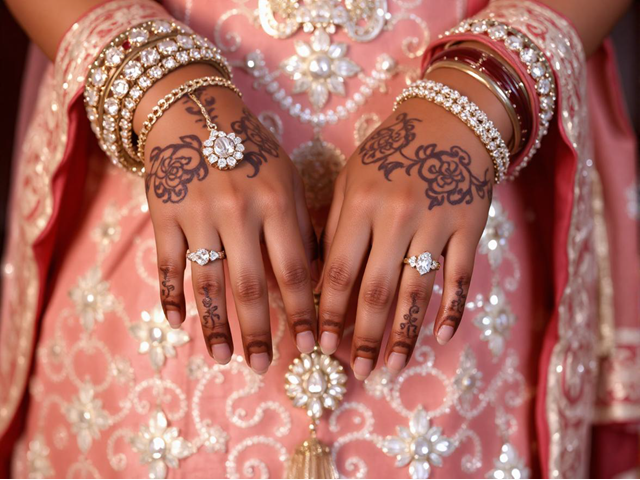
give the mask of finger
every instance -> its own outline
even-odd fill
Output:
[[[225,294],[225,288],[224,271],[221,258],[201,266],[196,262],[191,262],[192,282],[195,300],[199,315],[205,341],[209,353],[220,365],[230,362],[233,351],[233,344],[227,314]],[[199,229],[197,233],[187,235],[190,252],[195,252],[199,249],[213,250],[220,253],[222,249],[219,237],[212,227],[205,230]]]
[[[229,275],[239,321],[245,357],[248,364],[255,372],[262,374],[266,372],[272,360],[272,343],[269,314],[268,295],[264,266],[257,228],[249,228],[245,225],[227,223],[228,230],[221,229],[220,235],[225,246],[228,263]]]
[[[322,293],[319,310],[320,346],[324,354],[333,354],[341,341],[345,318],[352,290],[368,251],[371,234],[371,224],[363,215],[343,211],[322,273]]]
[[[425,316],[432,292],[437,272],[433,271],[421,275],[419,271],[407,264],[403,264],[397,304],[391,331],[385,349],[385,363],[390,370],[396,373],[406,366],[414,350]],[[440,254],[446,243],[446,237],[431,230],[415,234],[407,252],[408,257],[414,256],[418,257],[424,252],[430,252],[433,260],[438,261]]]
[[[157,230],[154,227],[157,250],[157,259],[160,293],[162,308],[169,324],[174,328],[179,328],[184,320],[186,311],[185,306],[184,287],[185,254],[187,247],[181,228],[176,224],[165,224]]]
[[[461,322],[472,275],[477,244],[476,239],[464,234],[458,233],[451,238],[447,247],[444,265],[444,278],[442,299],[434,327],[434,334],[438,342],[443,345],[449,342],[457,330]]]
[[[297,220],[293,215],[277,215],[265,220],[264,231],[266,247],[271,261],[272,268],[280,289],[290,331],[300,352],[309,353],[314,349],[316,342],[316,317],[309,266],[306,256]]]
[[[311,267],[318,257],[318,244],[317,239],[307,205],[306,200],[305,191],[302,179],[297,172],[294,172],[294,193],[295,197],[294,202],[296,209],[296,213],[299,229],[308,263]]]
[[[412,232],[407,230],[403,231],[399,228],[395,228],[391,231],[380,228],[374,228],[373,243],[359,292],[358,305],[351,354],[352,368],[357,379],[364,380],[371,372],[376,364],[391,305],[396,293],[402,266],[402,262],[410,240]]]
[[[338,227],[338,223],[344,200],[345,175],[339,175],[336,181],[332,201],[324,230],[322,232],[319,244],[320,258],[324,261],[326,261],[329,252]]]

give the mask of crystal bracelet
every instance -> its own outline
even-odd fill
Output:
[[[474,103],[454,89],[440,83],[429,80],[418,80],[408,87],[397,97],[394,107],[394,111],[404,102],[412,98],[423,98],[444,108],[455,115],[469,127],[483,143],[491,158],[494,166],[494,178],[496,184],[500,183],[504,178],[509,165],[509,151],[498,130],[484,112]]]
[[[184,96],[193,92],[201,87],[208,86],[220,86],[230,89],[240,97],[242,97],[241,93],[235,85],[230,81],[221,77],[213,76],[209,77],[204,77],[188,81],[175,89],[158,101],[157,105],[153,109],[151,113],[147,116],[147,120],[143,123],[142,128],[138,137],[137,156],[139,161],[144,162],[144,157],[146,142],[148,136],[152,128],[162,115],[177,101]]]

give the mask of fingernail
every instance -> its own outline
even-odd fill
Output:
[[[312,352],[315,346],[315,339],[311,331],[307,331],[296,334],[296,342],[298,349],[301,353],[308,353]]]
[[[402,353],[392,352],[388,358],[387,365],[388,369],[395,373],[397,373],[405,367],[406,363],[407,355]]]
[[[437,336],[437,340],[440,345],[443,345],[447,343],[452,337],[454,333],[454,329],[452,326],[446,325],[442,325],[438,331]]]
[[[172,328],[179,328],[181,325],[181,316],[180,312],[173,310],[169,310],[167,313],[167,318],[168,322]]]
[[[223,364],[227,364],[230,360],[231,356],[231,352],[229,346],[225,343],[216,344],[211,346],[212,353],[214,358],[218,363]]]
[[[327,331],[322,333],[320,341],[320,346],[323,353],[327,355],[333,354],[337,350],[338,344],[339,339],[337,334]]]
[[[354,366],[353,369],[355,377],[359,380],[363,380],[369,376],[373,367],[373,361],[374,360],[360,357],[357,357],[354,362]]]
[[[250,366],[256,373],[260,374],[264,374],[267,370],[269,366],[270,362],[268,353],[264,352],[262,353],[250,354]]]

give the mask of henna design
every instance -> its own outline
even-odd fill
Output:
[[[202,143],[198,136],[194,135],[180,136],[180,142],[161,147],[157,146],[151,151],[149,168],[145,180],[146,191],[148,196],[150,189],[164,203],[180,203],[188,195],[188,185],[195,179],[200,181],[206,178],[209,171],[207,162],[201,152]]]
[[[202,301],[202,304],[205,309],[202,319],[203,325],[213,327],[216,321],[220,321],[220,315],[217,313],[218,307],[217,305],[213,305],[213,301],[210,296],[209,292],[209,288],[205,287],[204,286],[203,291],[204,297]]]
[[[456,283],[457,287],[455,294],[456,298],[452,300],[449,306],[448,313],[445,319],[450,321],[457,325],[460,323],[464,311],[467,294],[468,293],[465,289],[465,286],[468,286],[469,282],[462,278],[458,279]]]
[[[416,315],[420,312],[420,308],[417,304],[417,294],[413,293],[411,296],[412,303],[407,313],[402,317],[407,321],[400,323],[400,329],[405,332],[407,337],[410,338],[413,336],[417,335],[418,329],[417,323],[418,319]]]
[[[437,144],[417,145],[412,153],[409,148],[416,138],[415,127],[422,120],[415,118],[408,118],[408,113],[401,113],[396,118],[396,122],[387,127],[380,129],[367,138],[359,150],[363,165],[378,164],[378,170],[383,171],[385,178],[391,182],[391,173],[402,168],[409,177],[414,171],[419,178],[427,184],[425,193],[430,202],[428,206],[429,210],[447,203],[451,205],[471,204],[476,197],[491,200],[493,187],[489,167],[485,170],[483,179],[472,173],[470,167],[472,160],[469,154],[459,146],[454,146],[447,150],[438,150]]]
[[[214,123],[217,121],[218,117],[215,113],[216,107],[216,99],[212,92],[205,87],[201,87],[194,92],[194,94],[198,100],[202,103],[209,116]],[[206,128],[206,123],[199,107],[186,95],[181,102],[185,105],[185,110],[187,113],[196,117],[195,123],[201,124]]]
[[[162,286],[161,291],[161,295],[162,299],[168,299],[173,291],[175,290],[175,286],[170,284],[168,279],[169,273],[169,268],[162,268],[161,270],[163,277],[161,284]]]
[[[279,145],[273,136],[247,108],[243,106],[243,110],[241,118],[231,123],[231,130],[237,135],[241,135],[245,149],[243,162],[250,164],[253,168],[253,173],[246,176],[252,179],[258,175],[260,168],[263,163],[267,163],[269,157],[279,158]],[[248,146],[253,143],[254,149]]]

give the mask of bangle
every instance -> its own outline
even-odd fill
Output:
[[[177,101],[185,95],[189,94],[201,87],[208,86],[221,86],[230,89],[240,97],[242,97],[241,93],[235,85],[230,81],[221,77],[213,76],[209,77],[204,77],[188,81],[175,89],[158,101],[157,105],[153,108],[151,113],[147,116],[147,120],[143,124],[138,138],[137,153],[137,160],[144,163],[144,155],[147,138],[152,128],[162,115]]]
[[[162,20],[155,20],[140,24],[119,35],[106,46],[90,67],[85,95],[85,104],[92,129],[96,135],[100,146],[113,163],[141,175],[144,171],[144,164],[138,160],[132,132],[132,120],[136,109],[145,92],[158,80],[179,66],[194,63],[205,63],[211,65],[227,78],[231,77],[230,66],[210,41],[175,23]]]
[[[539,148],[542,139],[548,131],[550,121],[554,114],[556,102],[556,84],[552,69],[544,53],[528,36],[507,24],[490,18],[484,19],[467,19],[451,30],[444,33],[441,37],[445,38],[450,37],[452,41],[460,35],[477,37],[479,42],[490,44],[506,61],[523,69],[533,82],[535,87],[528,89],[529,97],[534,104],[532,111],[541,112],[533,120],[526,153],[520,161],[515,165],[510,173],[510,178],[515,177],[525,166]]]
[[[494,178],[496,185],[503,180],[509,165],[509,152],[498,130],[493,123],[479,107],[465,96],[461,95],[458,91],[440,83],[429,80],[418,80],[408,87],[397,97],[394,107],[394,111],[405,101],[411,98],[422,98],[439,105],[455,115],[469,127],[483,143],[491,158],[494,166]]]
[[[514,72],[489,52],[485,50],[482,44],[472,46],[455,46],[447,48],[432,58],[427,71],[430,72],[439,68],[453,68],[468,74],[485,85],[501,102],[506,110],[513,128],[514,134],[509,145],[511,154],[514,155],[522,149],[528,140],[531,128],[532,116],[529,98],[525,87],[515,72]]]

